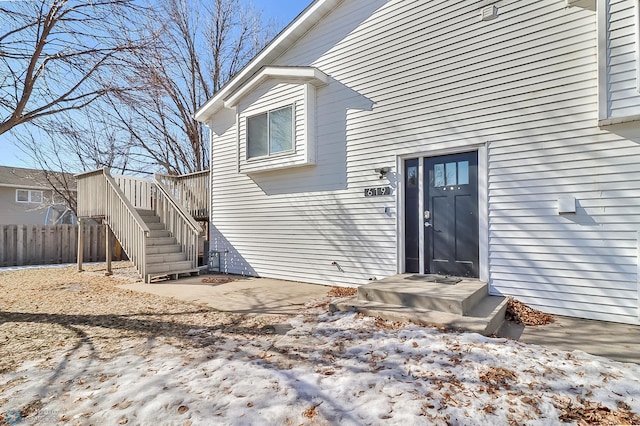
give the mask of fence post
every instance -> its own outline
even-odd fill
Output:
[[[78,272],[82,272],[83,270],[82,266],[84,249],[84,219],[79,217],[78,222],[78,245],[77,262],[78,266],[77,268]]]

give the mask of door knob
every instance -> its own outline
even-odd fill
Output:
[[[424,225],[426,228],[431,227],[431,223],[429,221],[425,221]]]

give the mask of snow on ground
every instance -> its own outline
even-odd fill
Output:
[[[129,340],[120,354],[106,359],[95,353],[89,342],[50,361],[26,363],[17,371],[0,376],[0,413],[23,417],[24,422],[79,424],[203,425],[218,424],[245,425],[331,424],[350,425],[373,424],[508,424],[549,425],[591,416],[611,416],[613,411],[624,415],[612,418],[618,422],[640,412],[640,366],[616,362],[579,352],[564,352],[476,334],[442,333],[435,329],[399,325],[350,313],[293,316],[286,324],[277,324],[275,329],[289,329],[285,334],[230,333],[192,329],[186,337],[194,340],[213,339],[216,343],[208,346],[169,344],[158,341]]]

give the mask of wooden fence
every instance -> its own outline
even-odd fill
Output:
[[[11,266],[75,263],[77,259],[77,251],[78,225],[0,225],[0,267]],[[105,225],[93,225],[84,225],[84,250],[83,257],[85,262],[98,262],[105,261]]]

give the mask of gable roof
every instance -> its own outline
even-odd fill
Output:
[[[62,175],[61,178],[66,178],[70,183],[70,189],[75,190],[76,186],[76,179],[72,174],[66,173],[47,171],[6,166],[0,166],[0,187],[9,187],[31,189],[43,189],[41,190],[51,189],[51,185],[46,178],[46,174]]]
[[[197,121],[205,123],[218,111],[226,106],[223,102],[264,67],[271,63],[293,45],[325,16],[344,0],[315,0],[286,27],[260,52],[234,77],[210,99],[195,112],[194,117]]]

